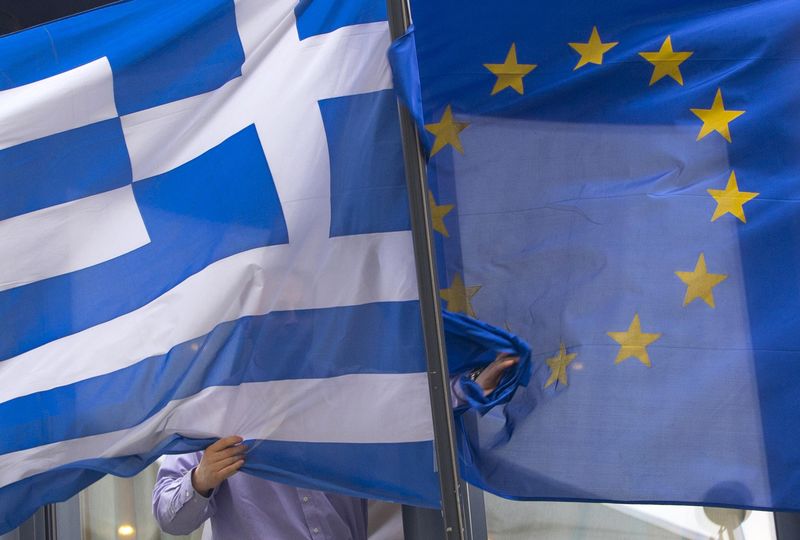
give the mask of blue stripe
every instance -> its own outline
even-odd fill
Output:
[[[315,35],[325,34],[346,26],[383,21],[387,20],[386,9],[386,3],[381,0],[358,0],[343,2],[336,0],[300,0],[295,10],[299,38],[302,40]]]
[[[134,184],[134,193],[151,240],[149,244],[130,253],[83,270],[9,290],[0,293],[0,316],[5,328],[0,335],[0,359],[6,359],[54,340],[112,319],[141,307],[213,262],[248,249],[287,242],[288,235],[278,196],[254,126],[249,126],[205,154],[172,171]]]
[[[419,506],[438,508],[440,499],[437,478],[433,470],[434,450],[431,442],[382,444],[308,443],[268,441],[247,441],[253,447],[243,471],[267,479],[289,483],[302,487],[340,493],[353,496],[394,501]],[[73,463],[28,478],[0,489],[0,535],[14,529],[44,504],[64,501],[107,474],[129,477],[140,472],[164,453],[188,453],[205,448],[212,440],[195,440],[173,437],[147,454],[109,459],[94,459]]]
[[[45,444],[129,428],[142,422],[160,410],[171,401],[188,397],[210,386],[233,386],[249,382],[310,378],[323,378],[356,373],[409,373],[425,371],[425,360],[417,301],[368,304],[357,306],[273,313],[222,323],[208,334],[176,346],[165,355],[155,356],[118,371],[47,391],[35,393],[0,404],[0,432],[8,435],[0,441],[0,455]]]
[[[146,21],[127,28],[135,28],[136,47],[126,46],[120,55],[109,56],[115,74],[115,95],[119,114],[125,114],[149,108],[213,90],[241,75],[244,53],[238,34],[233,0],[207,2],[192,1],[183,3],[157,1],[142,7],[138,1],[133,3]],[[152,12],[159,12],[159,18],[154,17]]]
[[[331,236],[339,236],[397,231],[410,229],[410,223],[396,98],[390,89],[376,92],[327,99],[319,101],[329,149],[331,193]],[[371,141],[366,146],[362,141]],[[357,132],[359,137],[352,137]]]
[[[138,0],[119,4],[65,19],[0,39],[0,90],[23,85],[69,70],[107,55],[112,66],[117,109],[122,115],[213,90],[240,75],[244,56],[236,25],[233,0]]]
[[[244,470],[258,476],[307,488],[340,493],[352,496],[386,500],[424,507],[439,508],[441,496],[435,471],[433,442],[366,444],[323,443],[300,443],[268,440],[256,442],[249,454]]]
[[[125,186],[132,182],[131,166],[119,118],[108,120],[25,143],[0,151],[0,193],[4,194],[0,199],[0,220]]]

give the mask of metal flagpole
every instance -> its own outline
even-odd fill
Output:
[[[450,394],[448,371],[435,260],[434,241],[432,233],[425,166],[419,136],[409,112],[398,102],[402,141],[418,282],[421,314],[427,359],[429,388],[430,392],[437,464],[440,484],[445,538],[465,540],[465,518],[459,479],[454,424]],[[392,41],[404,34],[410,23],[410,11],[406,0],[387,0],[387,13]]]
[[[55,504],[49,504],[43,507],[44,517],[44,540],[55,540],[58,538],[57,521],[56,508]]]

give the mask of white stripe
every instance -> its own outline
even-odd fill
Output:
[[[150,240],[134,197],[132,187],[129,185],[118,189],[21,215],[0,222],[0,283],[0,291],[86,268],[122,255],[147,244]]]
[[[97,326],[52,342],[0,363],[0,380],[15,383],[0,385],[0,402],[112,372],[152,356],[165,354],[175,345],[208,333],[219,323],[250,315],[260,315],[271,311],[320,308],[417,299],[417,286],[410,232],[399,232],[334,238],[317,244],[306,243],[303,250],[294,249],[289,245],[272,246],[243,252],[214,263],[142,308]]]
[[[250,124],[254,123],[268,131],[280,130],[286,147],[285,160],[300,168],[296,175],[302,175],[311,148],[320,148],[303,142],[304,134],[312,135],[323,130],[303,119],[310,113],[319,114],[316,102],[320,99],[363,93],[391,88],[391,75],[386,54],[389,43],[388,24],[384,22],[344,29],[319,38],[326,38],[322,47],[320,39],[309,38],[311,42],[301,47],[296,34],[285,34],[273,49],[256,52],[262,57],[248,58],[242,68],[243,76],[232,80],[217,90],[120,117],[131,161],[133,178],[138,181],[169,171],[199,156]],[[331,70],[318,66],[308,68],[309,63],[325,66],[339,66],[335,77],[303,77],[310,69]]]
[[[171,402],[163,409],[142,423],[130,429],[49,444],[0,456],[0,487],[65,464],[87,459],[125,456],[147,452],[163,440],[175,434],[193,438],[222,437],[237,434],[245,438],[303,442],[348,443],[398,443],[430,441],[433,437],[426,373],[405,374],[356,374],[330,378],[286,380],[243,384],[237,387],[210,387],[191,397]]]
[[[22,86],[0,92],[0,150],[26,142],[116,117],[117,113],[114,97],[112,72],[108,58],[104,57],[63,73]]]

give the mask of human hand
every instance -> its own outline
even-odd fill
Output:
[[[244,440],[238,436],[233,436],[220,439],[208,447],[203,453],[200,463],[192,472],[192,485],[197,492],[204,497],[208,497],[213,489],[217,487],[225,480],[237,472],[244,463],[245,445],[239,444]]]
[[[475,379],[475,381],[483,390],[485,397],[495,390],[506,370],[519,363],[519,356],[514,356],[510,353],[500,353],[491,364],[485,367]]]

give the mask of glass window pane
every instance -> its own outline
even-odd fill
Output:
[[[153,516],[151,507],[152,493],[158,470],[158,463],[156,462],[133,478],[123,478],[107,476],[80,493],[82,540],[170,540],[174,539],[201,540],[202,530],[195,531],[191,536],[174,536],[161,532]]]
[[[776,540],[773,515],[769,512],[757,512],[732,509],[660,505],[629,505],[586,503],[544,502],[521,502],[507,500],[485,493],[485,504],[489,540],[639,540],[706,540],[710,538],[722,540]]]

